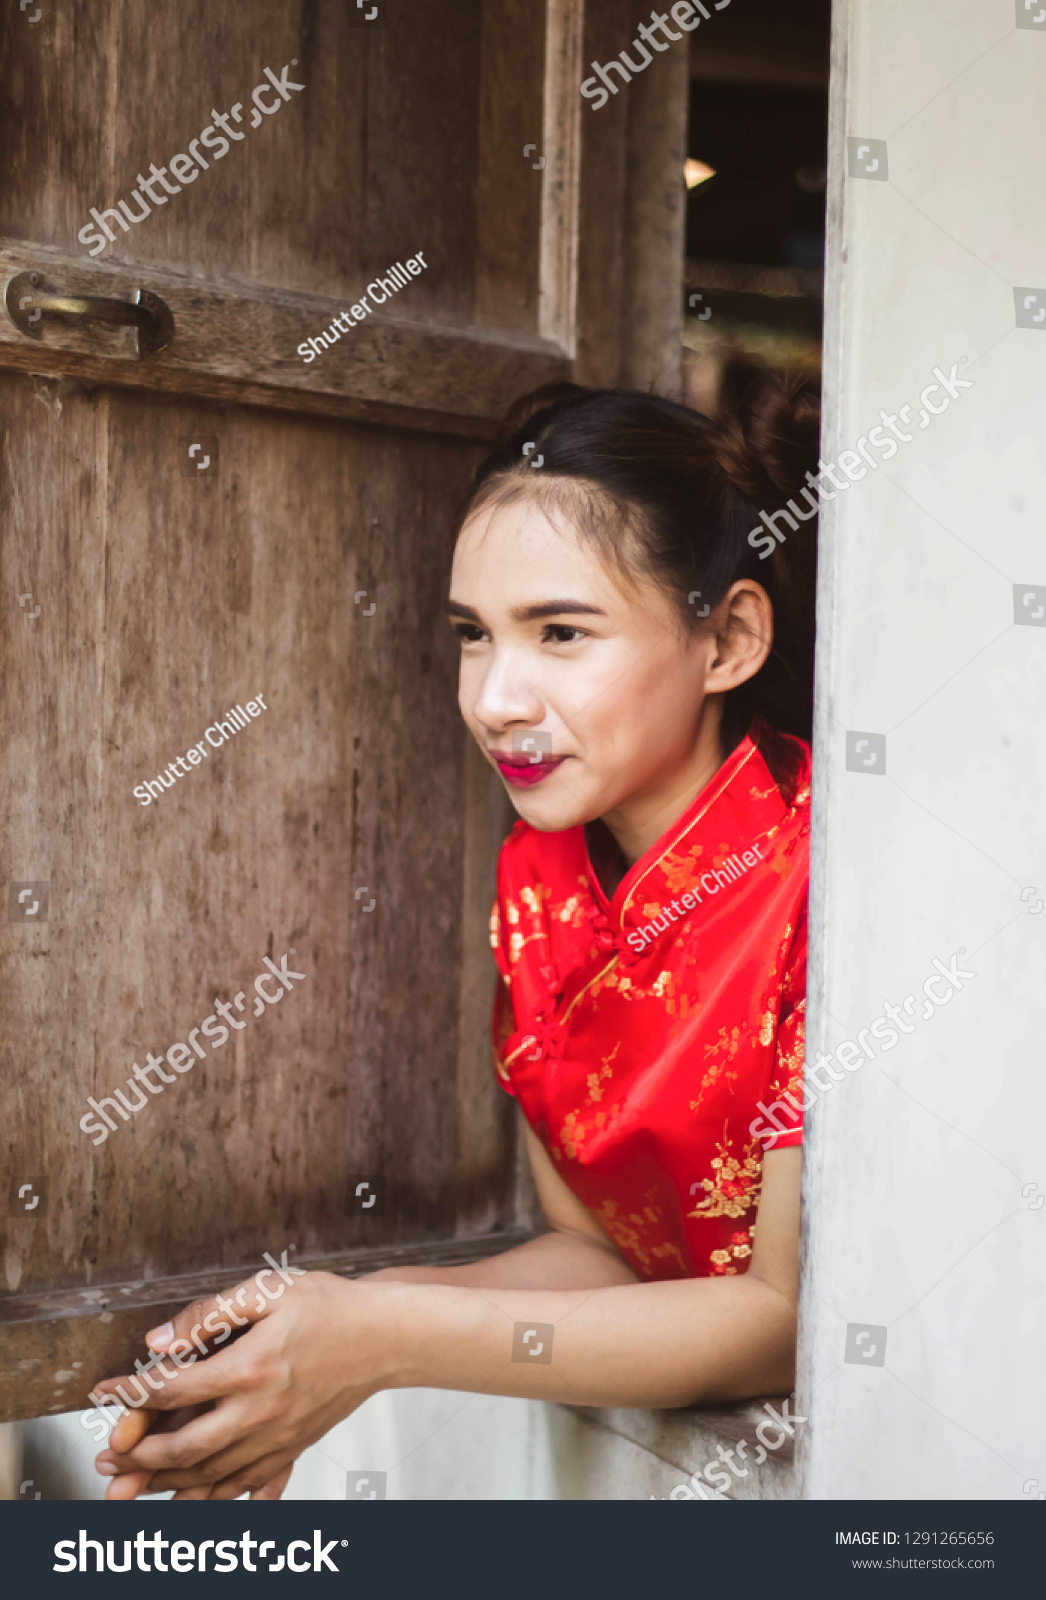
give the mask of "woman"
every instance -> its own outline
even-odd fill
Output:
[[[815,399],[763,377],[719,423],[655,396],[562,388],[517,410],[518,425],[480,470],[456,543],[448,613],[461,641],[460,706],[469,729],[506,784],[519,818],[501,852],[491,937],[500,980],[494,1022],[498,1081],[519,1103],[530,1164],[550,1231],[518,1248],[467,1267],[391,1269],[357,1281],[309,1272],[276,1301],[239,1290],[243,1337],[195,1365],[189,1337],[216,1308],[201,1301],[147,1339],[175,1360],[146,1409],[123,1418],[97,1461],[113,1499],[174,1488],[179,1498],[279,1497],[297,1455],[378,1390],[425,1385],[599,1406],[667,1407],[790,1391],[793,1377],[801,1133],[794,1097],[802,1082],[809,779],[811,530],[803,529],[762,559],[767,514],[798,493],[819,449]]]

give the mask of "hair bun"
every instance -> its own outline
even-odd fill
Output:
[[[584,387],[569,381],[556,381],[544,385],[517,398],[510,406],[503,417],[496,440],[495,448],[504,444],[535,415],[539,412],[584,393]]]
[[[820,404],[817,384],[807,376],[795,373],[782,377],[761,366],[747,364],[723,415],[716,422],[711,444],[718,463],[736,488],[757,507],[772,507],[800,493],[807,483],[806,474],[817,472],[820,448]]]

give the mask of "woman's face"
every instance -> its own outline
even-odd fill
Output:
[[[582,542],[561,513],[552,522],[534,502],[523,499],[509,505],[482,508],[464,525],[454,556],[449,614],[461,641],[459,701],[463,716],[481,749],[502,775],[518,813],[538,829],[552,832],[604,817],[628,855],[645,849],[644,837],[678,798],[677,814],[718,766],[718,704],[710,718],[709,691],[734,686],[722,678],[722,644],[715,632],[685,633],[673,603],[647,578],[626,582],[608,568],[591,545]]]

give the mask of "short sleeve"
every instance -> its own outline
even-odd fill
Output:
[[[806,986],[807,923],[804,911],[791,945],[785,977],[782,985],[779,1018],[774,1044],[774,1063],[766,1102],[777,1111],[772,1120],[775,1131],[765,1138],[764,1149],[786,1148],[802,1144],[804,1089]]]

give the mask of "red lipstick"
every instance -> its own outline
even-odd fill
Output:
[[[543,756],[537,761],[515,755],[505,756],[495,752],[491,752],[502,776],[512,787],[532,787],[554,772],[565,758],[563,757]]]

